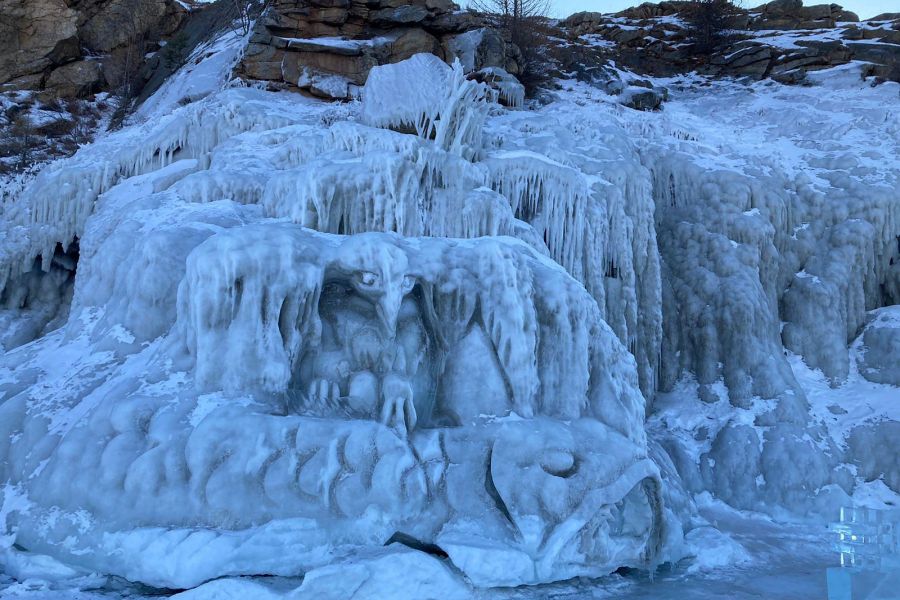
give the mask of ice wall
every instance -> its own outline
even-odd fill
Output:
[[[638,309],[659,290],[648,186],[618,191],[620,171],[639,170],[632,151],[589,160],[567,142],[564,124],[554,123],[556,139],[528,149],[494,138],[484,143],[482,122],[503,115],[486,86],[462,78],[461,71],[420,57],[386,78],[410,82],[434,69],[433,94],[406,112],[379,96],[377,75],[358,113],[246,89],[228,90],[143,128],[124,130],[47,172],[9,213],[28,237],[9,257],[27,257],[43,244],[78,237],[80,253],[67,325],[3,355],[0,407],[3,495],[22,500],[2,514],[19,547],[64,561],[67,565],[164,587],[190,587],[216,577],[247,574],[299,574],[364,548],[381,546],[394,536],[440,546],[477,586],[518,585],[605,574],[623,566],[648,569],[667,557],[680,528],[665,506],[658,467],[648,456],[640,382],[652,387],[655,352],[631,355],[641,336],[659,337],[659,319]],[[76,204],[46,204],[34,194],[79,172]],[[503,569],[492,568],[490,557],[502,557]],[[515,153],[530,156],[523,169]]]
[[[856,456],[852,450],[845,456],[815,416],[788,360],[789,351],[800,354],[809,367],[821,369],[834,387],[846,383],[852,361],[847,348],[867,319],[868,311],[895,303],[900,180],[895,166],[896,126],[886,124],[884,112],[859,100],[853,116],[854,128],[845,126],[847,106],[813,92],[771,89],[748,95],[723,84],[719,96],[692,97],[703,117],[718,123],[716,132],[683,108],[663,119],[637,118],[629,127],[641,136],[641,155],[652,174],[657,234],[663,270],[664,329],[660,389],[688,396],[695,392],[710,408],[728,402],[726,426],[693,430],[704,440],[695,456],[686,456],[676,433],[665,442],[687,485],[711,490],[738,507],[787,506],[798,511],[830,511],[855,488],[848,471],[835,465]],[[835,74],[829,81],[838,97],[858,85]],[[685,412],[720,409],[683,406]],[[768,142],[762,146],[753,141],[761,134]],[[871,137],[884,134],[879,144]]]
[[[185,587],[228,574],[299,574],[363,547],[379,546],[396,534],[440,547],[477,586],[507,586],[608,573],[622,566],[646,567],[679,555],[681,523],[695,525],[689,494],[708,491],[740,508],[825,512],[848,499],[856,482],[843,461],[890,437],[891,427],[860,428],[845,451],[814,415],[785,350],[793,350],[839,385],[852,364],[846,349],[873,308],[898,302],[897,173],[834,149],[841,138],[811,149],[800,165],[699,139],[660,115],[634,115],[594,91],[573,87],[548,106],[508,112],[493,102],[494,92],[431,57],[373,70],[362,104],[340,107],[249,89],[227,90],[145,126],[123,130],[49,169],[4,214],[3,297],[18,332],[0,359],[0,476],[19,509],[0,511],[19,545],[85,568],[162,586]],[[890,335],[868,328],[870,368],[890,376]],[[867,478],[893,462],[860,461]],[[46,276],[31,268],[36,257],[53,256]],[[67,249],[79,249],[73,293]],[[655,439],[646,442],[645,403]],[[398,85],[410,102],[397,102]]]

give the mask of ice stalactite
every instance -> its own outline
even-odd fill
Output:
[[[635,154],[616,159],[587,161],[577,152],[567,150],[562,133],[556,133],[558,145],[540,138],[535,150],[513,147],[492,152],[484,161],[488,168],[491,187],[509,199],[516,217],[531,224],[549,248],[550,256],[581,282],[598,302],[604,317],[624,344],[637,356],[641,390],[652,398],[657,378],[662,321],[660,311],[660,275],[648,174],[639,165]],[[529,127],[525,117],[518,127]]]
[[[241,98],[226,95],[185,107],[157,121],[110,135],[101,141],[85,148],[71,158],[54,163],[40,173],[34,182],[5,211],[3,224],[7,236],[15,243],[3,244],[0,256],[0,290],[8,279],[29,270],[36,255],[44,257],[43,269],[47,271],[57,243],[66,248],[72,241],[83,234],[86,222],[95,209],[99,197],[118,182],[128,178],[161,169],[179,160],[190,158],[204,160],[209,151],[227,139],[245,131],[256,129],[273,129],[296,122],[298,118],[276,111],[262,110],[259,98],[247,97],[246,91]]]
[[[189,350],[196,359],[196,376],[198,385],[205,389],[239,390],[260,388],[283,393],[287,387],[298,359],[301,344],[315,344],[321,329],[317,313],[323,275],[323,263],[315,258],[322,253],[314,236],[307,240],[299,239],[290,229],[266,228],[258,231],[244,230],[241,236],[218,235],[213,242],[200,245],[188,258],[186,276],[179,292],[180,321]],[[243,365],[252,368],[222,369],[221,364]]]
[[[755,296],[758,307],[749,314],[770,316],[744,332],[717,330],[717,338],[727,339],[731,334],[735,344],[702,360],[707,365],[695,371],[702,381],[719,376],[717,362],[729,371],[729,361],[739,364],[756,382],[751,389],[729,381],[729,392],[735,399],[748,398],[748,392],[770,398],[777,389],[789,389],[792,378],[776,374],[786,368],[757,370],[739,349],[768,347],[774,363],[783,363],[774,350],[782,345],[804,356],[810,364],[821,368],[836,383],[845,379],[848,371],[847,344],[854,338],[868,311],[890,302],[891,265],[900,254],[895,241],[898,230],[896,193],[882,186],[866,187],[838,176],[824,191],[803,174],[791,180],[784,172],[751,178],[737,171],[712,171],[694,163],[692,157],[674,152],[664,156],[657,151],[646,159],[653,169],[659,236],[671,250],[662,252],[676,279],[691,279],[701,272],[690,267],[695,261],[682,259],[684,247],[691,239],[718,235],[733,247],[722,246],[721,255],[734,254],[737,261],[729,268],[722,257],[712,271],[715,277],[748,276],[760,290],[742,294],[743,299]],[[699,315],[686,298],[679,302],[680,318],[693,323]],[[733,305],[734,295],[709,287],[709,294]],[[702,285],[688,283],[689,294],[701,293]],[[671,386],[673,368],[665,367]],[[670,342],[668,349],[675,350],[679,344]],[[701,304],[716,305],[708,297]],[[690,234],[687,222],[697,231]],[[690,333],[681,342],[689,342]]]

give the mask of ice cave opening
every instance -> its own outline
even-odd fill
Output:
[[[0,285],[0,349],[8,351],[27,343],[60,327],[67,321],[73,296],[79,255],[79,243],[77,237],[64,246],[62,242],[57,243],[49,260],[45,261],[43,256],[39,254],[34,259],[30,269],[11,278]]]

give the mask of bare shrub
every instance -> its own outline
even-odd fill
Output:
[[[4,150],[4,154],[15,158],[15,169],[20,170],[25,168],[30,164],[31,156],[36,146],[39,142],[39,136],[29,116],[26,111],[22,111],[13,116],[9,130],[9,134],[7,146]]]
[[[225,0],[228,4],[228,9],[226,13],[231,29],[236,33],[240,35],[245,36],[249,34],[255,21],[273,2],[273,0]]]
[[[738,9],[733,0],[692,0],[682,14],[687,26],[687,38],[695,55],[709,55],[730,43],[735,39],[735,35],[730,26]]]
[[[520,69],[519,78],[529,94],[548,79],[548,58],[546,53],[548,33],[547,15],[551,7],[551,0],[475,0],[470,4],[476,11],[491,16],[508,38],[520,51],[519,65]]]

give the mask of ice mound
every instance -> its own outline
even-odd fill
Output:
[[[466,79],[464,71],[458,59],[451,68],[434,54],[418,54],[405,61],[382,66],[372,70],[363,89],[362,121],[368,125],[414,132],[422,138],[433,139],[438,148],[459,153],[470,153],[480,147],[480,141],[490,90],[486,85]]]
[[[649,565],[661,548],[662,522],[658,470],[646,456],[642,406],[633,361],[603,322],[591,297],[558,266],[517,242],[486,239],[469,242],[401,238],[380,233],[337,238],[283,223],[231,227],[201,242],[189,253],[175,323],[168,333],[142,348],[83,305],[65,330],[8,354],[4,361],[23,377],[37,369],[74,338],[96,349],[57,369],[64,381],[78,361],[98,367],[82,386],[55,388],[52,373],[43,372],[47,394],[12,393],[2,405],[4,477],[32,502],[28,511],[14,515],[18,545],[87,569],[166,587],[190,587],[219,576],[262,573],[295,574],[324,563],[340,549],[382,544],[397,531],[445,548],[451,559],[479,585],[509,585],[607,573],[622,565]],[[475,556],[489,546],[506,555],[516,568],[500,578]],[[260,546],[281,549],[261,560]],[[527,480],[514,474],[532,463]],[[205,204],[211,221],[219,207]]]
[[[593,160],[567,144],[563,125],[528,149],[484,142],[482,127],[493,93],[453,68],[419,56],[406,63],[374,70],[359,113],[336,114],[323,105],[245,89],[227,90],[138,129],[125,129],[46,172],[9,214],[28,242],[11,250],[9,266],[78,240],[75,283],[65,327],[22,336],[0,359],[0,480],[5,480],[3,520],[19,549],[51,557],[76,570],[118,576],[160,587],[188,588],[219,577],[255,574],[301,575],[395,540],[440,550],[477,587],[532,584],[657,565],[681,530],[663,504],[663,481],[647,447],[640,383],[653,385],[653,350],[632,357],[627,348],[660,337],[658,312],[639,313],[659,293],[649,186],[615,187],[624,170],[644,171],[615,152]],[[417,101],[389,108],[385,91],[399,81],[429,83]],[[76,191],[59,202],[41,190],[70,180]],[[34,288],[16,276],[5,287],[9,295]]]
[[[900,306],[892,306],[875,311],[871,317],[862,334],[862,341],[863,349],[859,369],[861,375],[871,382],[896,386],[900,387]]]

